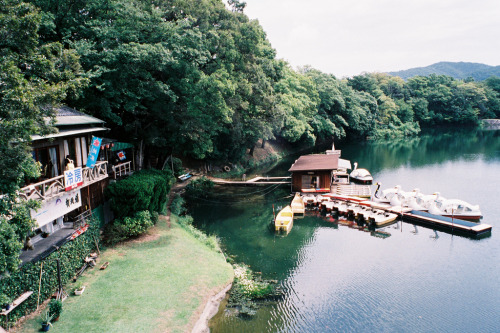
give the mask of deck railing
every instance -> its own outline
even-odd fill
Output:
[[[131,161],[127,162],[113,166],[112,165],[112,169],[114,174],[114,179],[117,179],[117,177],[125,176],[131,173]]]
[[[46,200],[56,196],[65,191],[64,180],[64,174],[44,181],[29,185],[20,189],[19,193],[20,197],[27,200],[31,199],[38,200]],[[108,177],[107,168],[107,161],[96,162],[96,165],[92,168],[85,167],[82,171],[84,184],[82,186],[87,186],[104,179]]]

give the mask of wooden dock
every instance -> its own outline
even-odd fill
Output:
[[[445,231],[451,231],[459,234],[478,237],[480,238],[491,234],[492,226],[463,220],[459,219],[436,215],[420,211],[413,210],[410,212],[403,212],[402,215],[403,219],[417,224]]]
[[[235,180],[211,179],[216,185],[237,186],[265,186],[272,185],[291,184],[291,176],[285,177],[263,177],[259,176],[248,180],[243,180],[239,181]]]
[[[358,206],[363,206],[381,210],[399,215],[403,221],[416,224],[438,230],[469,237],[482,238],[491,235],[492,226],[487,224],[477,223],[469,221],[432,214],[426,212],[413,210],[407,207],[393,206],[389,204],[376,202],[367,200],[364,201],[360,200],[362,198],[331,194],[330,196],[335,199],[345,201]]]
[[[335,194],[353,196],[364,198],[370,198],[371,196],[371,186],[367,185],[345,184],[333,184],[332,187],[332,193],[337,193]]]

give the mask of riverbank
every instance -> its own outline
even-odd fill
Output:
[[[53,324],[53,332],[188,332],[192,330],[210,299],[228,285],[233,280],[233,269],[225,260],[223,254],[208,247],[179,225],[176,219],[172,218],[169,226],[166,217],[161,217],[157,225],[140,238],[104,251],[99,259],[100,263],[108,261],[110,264],[106,270],[98,270],[99,264],[78,280],[88,286],[82,296],[71,295],[64,303],[64,308],[60,320]],[[17,328],[14,332],[38,332],[40,327],[37,316],[26,321],[22,326]],[[71,286],[67,286],[66,291],[71,294]]]

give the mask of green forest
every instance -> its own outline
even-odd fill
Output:
[[[36,0],[23,2],[16,0],[1,0],[0,16],[2,82],[0,89],[2,120],[23,129],[1,129],[9,140],[24,138],[29,134],[51,130],[39,122],[42,116],[51,115],[46,105],[62,103],[102,119],[112,130],[110,136],[135,144],[138,153],[140,167],[145,159],[153,157],[161,161],[171,154],[201,160],[238,162],[260,140],[272,140],[308,146],[345,138],[375,138],[418,134],[420,127],[442,125],[476,125],[481,118],[494,118],[500,115],[500,78],[493,77],[485,81],[458,80],[442,75],[418,76],[405,81],[387,74],[369,73],[345,79],[308,67],[294,69],[285,61],[278,59],[259,22],[248,18],[244,13],[245,2],[229,1],[227,8],[221,0],[166,0],[158,1],[128,0]]]

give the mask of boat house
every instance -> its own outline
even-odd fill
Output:
[[[340,151],[336,151],[331,151],[326,154],[318,154],[304,155],[297,159],[288,171],[292,173],[292,191],[297,192],[327,193],[331,191],[333,184],[349,184],[349,176],[346,169],[350,169],[350,162],[340,158]]]

